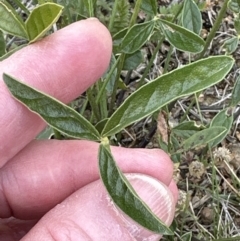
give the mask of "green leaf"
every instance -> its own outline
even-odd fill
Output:
[[[240,103],[240,76],[238,76],[235,83],[234,88],[232,92],[231,106],[235,107],[236,106]]]
[[[117,45],[119,42],[119,45],[127,33],[128,32],[128,28],[125,28],[121,30],[120,31],[113,35],[112,39],[114,40],[112,41],[116,41]]]
[[[96,0],[83,0],[83,2],[87,9],[89,16],[89,17],[93,17],[94,15],[94,11],[96,4]]]
[[[168,235],[172,235],[172,232],[151,210],[140,198],[134,190],[131,185],[123,174],[117,166],[116,163],[111,154],[109,145],[105,144],[101,144],[99,151],[99,167],[100,173],[103,183],[112,199],[116,205],[130,217],[138,223],[144,227],[154,232]]]
[[[53,2],[53,0],[38,0],[39,5],[49,2]]]
[[[115,83],[117,74],[116,64],[116,59],[114,55],[112,54],[110,62],[108,69],[108,70],[103,77],[104,81],[108,80],[108,81],[105,88],[107,91],[108,95],[111,95],[112,94]]]
[[[180,26],[164,20],[160,19],[159,20],[162,24],[162,28],[168,41],[177,49],[184,51],[195,53],[198,53],[202,51],[205,43],[203,39],[196,34],[190,31],[185,28],[181,27]]]
[[[3,78],[5,83],[11,92],[13,96],[32,111],[39,115],[44,120],[52,127],[61,132],[69,136],[74,138],[92,140],[97,141],[101,138],[99,134],[95,127],[77,112],[66,105],[51,97],[21,82],[6,74],[3,74]]]
[[[188,138],[197,132],[203,129],[204,127],[200,125],[197,125],[195,121],[189,121],[181,123],[179,125],[173,128],[171,132],[179,137],[184,139]]]
[[[192,232],[189,232],[185,233],[185,234],[181,236],[181,241],[192,241]]]
[[[212,147],[216,146],[218,144],[226,137],[230,130],[232,126],[233,120],[233,115],[231,114],[227,114],[227,110],[225,109],[221,111],[212,119],[212,121],[210,125],[212,127],[225,127],[226,130],[220,135],[210,143],[208,144]]]
[[[3,33],[4,32],[0,31],[0,57],[4,55],[5,55],[6,51],[6,45]]]
[[[240,239],[240,235],[236,235],[238,236],[224,238],[214,239],[211,241],[239,241]]]
[[[234,18],[234,28],[236,31],[238,36],[240,36],[240,21],[239,16],[238,16]]]
[[[114,35],[125,28],[128,27],[130,21],[131,13],[130,11],[131,7],[130,2],[127,0],[119,0],[117,1],[111,1],[114,2],[114,5],[117,4],[115,9],[115,6],[113,6],[113,9],[114,7],[116,12],[114,16],[114,21],[108,26],[110,29],[111,34]],[[110,4],[106,2],[106,4],[107,4],[109,5]],[[111,17],[112,19],[112,16]]]
[[[104,136],[109,136],[117,133],[127,126],[155,112],[163,106],[180,97],[187,95],[189,95],[202,90],[221,81],[232,68],[234,61],[231,57],[225,56],[216,56],[214,57],[210,57],[206,59],[200,60],[186,66],[173,71],[158,78],[141,87],[126,99],[110,118],[105,127],[102,134]]]
[[[119,53],[119,49],[121,45],[123,39],[127,33],[128,32],[128,28],[126,28],[113,35],[113,53]]]
[[[199,34],[202,28],[202,20],[201,13],[199,9],[194,0],[185,0],[184,2],[182,16],[182,23],[185,28],[197,34]]]
[[[105,118],[103,119],[96,124],[95,127],[98,131],[99,133],[102,132],[103,129],[108,119],[109,118]]]
[[[123,39],[119,48],[118,51],[123,53],[130,54],[135,52],[141,48],[146,42],[150,37],[152,32],[155,25],[155,21],[149,21],[144,23],[138,24],[136,24],[132,27],[130,29],[127,33]]]
[[[226,131],[226,129],[225,127],[217,126],[213,126],[198,132],[193,135],[182,143],[183,152],[197,147],[204,146],[217,138]]]
[[[228,5],[229,9],[238,14],[240,11],[240,0],[232,0],[228,2]]]
[[[153,16],[157,15],[157,1],[155,0],[143,0],[141,6],[141,8],[143,11],[151,16]]]
[[[17,13],[13,7],[5,1],[0,1],[0,29],[12,35],[13,35],[27,39],[27,34],[23,20],[19,17]]]
[[[177,163],[181,162],[181,154],[177,152],[180,148],[181,147],[179,141],[175,136],[171,135],[170,136],[170,142],[171,144],[170,149],[169,147],[167,151],[164,152],[170,153],[170,157],[173,162],[173,163]]]
[[[223,47],[224,49],[225,47],[226,53],[227,54],[232,54],[237,49],[238,45],[238,37],[233,37],[229,39],[224,42]]]
[[[168,6],[159,6],[158,12],[159,10],[160,15],[162,15],[165,17],[163,18],[170,21],[172,20],[174,16],[178,16],[179,14],[182,10],[182,2],[174,1],[172,1],[170,5],[169,3]]]
[[[54,23],[56,23],[60,16],[62,12],[63,8],[63,6],[53,3],[48,2],[41,5],[40,5],[33,10],[26,21],[26,26],[29,38],[30,43],[34,42],[40,38],[51,28]]]
[[[36,138],[36,139],[43,140],[50,139],[54,134],[53,128],[49,126],[47,126]]]
[[[139,50],[134,53],[129,55],[126,55],[125,61],[124,63],[123,70],[131,70],[135,69],[141,64],[143,60],[143,56],[141,51]]]

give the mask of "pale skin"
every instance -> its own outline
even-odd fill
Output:
[[[153,235],[140,227],[138,237],[134,236],[132,229],[134,223],[131,219],[128,223],[122,215],[117,215],[116,209],[111,203],[99,178],[97,161],[98,143],[87,141],[66,141],[50,140],[38,141],[33,139],[46,125],[40,117],[31,112],[12,97],[1,79],[0,84],[0,211],[0,240],[7,241],[15,241],[19,240],[30,241],[62,241],[66,240],[77,241],[92,240],[96,241],[111,240],[122,240],[129,241],[138,240]],[[21,50],[6,60],[0,63],[0,75],[5,72],[54,97],[66,103],[76,98],[97,80],[98,80],[107,68],[110,60],[112,44],[110,34],[101,23],[94,19],[90,19],[75,23]],[[124,173],[139,173],[144,175],[132,175],[130,180],[139,194],[149,205],[158,216],[169,225],[173,218],[178,193],[176,185],[172,180],[173,168],[172,163],[167,154],[160,150],[134,149],[128,149],[117,147],[112,147],[112,152],[119,166]],[[159,182],[165,185],[162,190],[158,191],[161,186]]]

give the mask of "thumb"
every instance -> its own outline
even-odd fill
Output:
[[[29,241],[41,240],[50,241],[61,241],[65,240],[76,241],[101,241],[110,240],[123,241],[146,240],[157,241],[161,236],[143,228],[119,210],[111,200],[108,195],[101,181],[98,180],[80,189],[70,196],[63,202],[59,204],[44,216],[36,225],[21,241]],[[163,184],[151,177],[141,174],[127,174],[126,176],[138,194],[148,205],[159,218],[169,226],[173,219],[175,202],[170,190]]]

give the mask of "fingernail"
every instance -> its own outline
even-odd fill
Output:
[[[151,209],[165,224],[169,226],[172,222],[174,216],[175,208],[174,203],[174,199],[172,195],[167,186],[160,182],[156,179],[146,175],[140,174],[126,174],[127,179],[128,179],[135,190],[141,198]],[[154,241],[158,241],[161,235],[152,233],[152,232],[144,228],[138,224],[126,215],[121,213],[120,216],[131,236],[135,238],[134,240]]]

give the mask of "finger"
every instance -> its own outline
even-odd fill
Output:
[[[19,51],[4,61],[0,63],[0,76],[4,72],[13,76],[44,92],[49,94],[64,102],[68,102],[76,98],[98,79],[105,71],[109,63],[111,52],[111,38],[109,32],[99,21],[90,19],[78,22],[58,31],[42,40],[28,46]],[[38,116],[32,113],[25,107],[12,98],[4,83],[0,77],[0,127],[1,131],[0,140],[0,168],[6,161],[12,157],[36,136],[43,128],[45,124]]]
[[[18,241],[29,232],[29,230],[38,222],[35,220],[25,221],[16,219],[11,217],[12,218],[4,219],[0,219],[0,240],[3,241]]]
[[[26,221],[16,219],[12,217],[10,218],[4,219],[0,219],[0,240],[9,241],[17,241],[24,237],[29,231],[37,222],[36,220]],[[172,180],[168,188],[169,190],[173,195],[174,202],[176,205],[177,200],[178,192],[176,185]],[[149,189],[144,188],[147,192],[148,190]],[[148,194],[150,197],[149,193],[148,191]]]
[[[111,236],[111,240],[121,241],[146,240],[159,240],[160,236],[153,233],[143,228],[124,214],[116,207],[108,196],[104,187],[103,186],[101,181],[96,181],[86,186],[73,194],[62,203],[58,205],[41,219],[38,223],[21,241],[36,241],[34,240],[59,241],[67,240],[76,241],[84,241],[89,240],[99,241],[108,240]],[[156,180],[148,176],[137,174],[131,174],[128,178],[139,195],[149,206],[158,217],[168,225],[171,223],[174,215],[174,201],[172,196],[167,188]]]
[[[175,204],[177,204],[178,200],[178,188],[174,180],[171,180],[170,185],[169,183],[168,187],[171,192],[172,193]]]
[[[99,173],[97,156],[99,144],[87,141],[64,141],[50,140],[48,141],[34,141],[4,166],[0,171],[0,217],[6,218],[12,215],[18,218],[25,219],[33,219],[41,217],[41,216],[72,193],[82,187],[100,178]],[[156,178],[167,185],[171,182],[173,170],[172,163],[167,154],[160,150],[134,149],[129,149],[116,147],[112,147],[113,154],[121,170],[126,173],[142,173]]]

